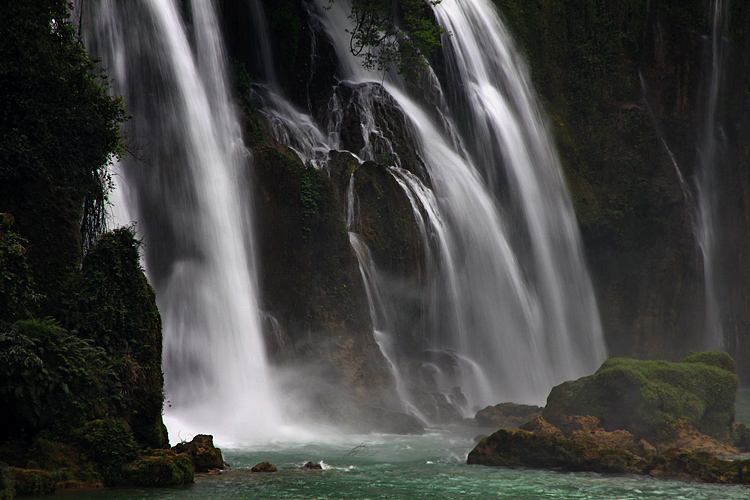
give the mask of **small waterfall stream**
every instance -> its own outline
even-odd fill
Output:
[[[725,287],[726,283],[721,261],[720,248],[721,232],[718,217],[719,178],[721,170],[721,162],[726,161],[723,155],[725,150],[718,109],[724,73],[724,43],[727,33],[729,0],[714,0],[712,4],[712,26],[710,42],[710,70],[705,92],[705,104],[702,135],[699,142],[699,163],[696,176],[697,192],[696,236],[703,256],[706,318],[706,348],[724,350],[729,348],[725,321],[730,314],[726,309],[727,300]]]

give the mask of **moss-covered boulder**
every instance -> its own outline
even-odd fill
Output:
[[[188,455],[196,472],[206,472],[213,469],[222,469],[226,466],[220,449],[215,447],[213,443],[213,436],[209,435],[196,435],[190,443],[184,442],[176,445],[171,449],[176,453],[183,453]]]
[[[123,472],[123,483],[134,486],[167,487],[178,486],[194,482],[194,471],[190,457],[186,454],[179,454],[169,450],[151,450],[125,466]]]
[[[542,416],[551,423],[559,427],[567,415],[590,415],[599,419],[606,430],[624,429],[632,433],[637,439],[644,438],[653,443],[667,441],[673,438],[679,422],[683,420],[704,434],[720,439],[728,439],[734,419],[734,407],[738,383],[731,358],[725,353],[713,352],[690,355],[681,364],[662,361],[642,361],[624,358],[609,359],[593,375],[553,387]]]

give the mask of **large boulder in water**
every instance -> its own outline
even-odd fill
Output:
[[[720,439],[728,439],[734,418],[734,407],[738,384],[732,359],[723,352],[707,352],[689,355],[681,364],[663,361],[642,361],[624,358],[616,358],[606,361],[595,374],[553,387],[542,416],[556,427],[562,426],[566,417],[577,415],[590,415],[599,419],[605,430],[625,429],[638,439],[643,438],[654,443],[671,440],[682,422],[691,425],[704,434]]]
[[[172,450],[177,453],[186,453],[190,458],[196,472],[206,472],[213,469],[223,469],[225,464],[220,449],[215,447],[213,443],[213,436],[209,435],[196,435],[190,443],[186,442],[175,445]]]

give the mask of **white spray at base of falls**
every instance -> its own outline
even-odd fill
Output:
[[[173,440],[199,432],[215,434],[220,440],[257,439],[279,427],[279,415],[269,376],[261,331],[248,196],[250,191],[244,181],[249,160],[227,86],[224,50],[211,0],[191,0],[192,25],[188,31],[177,3],[171,0],[145,0],[134,2],[104,0],[86,8],[87,43],[92,51],[102,56],[112,78],[114,90],[123,95],[133,117],[127,132],[142,148],[143,161],[130,160],[124,165],[118,183],[127,183],[131,197],[127,202],[145,244],[145,267],[156,292],[164,329],[164,365],[167,406],[164,413]]]

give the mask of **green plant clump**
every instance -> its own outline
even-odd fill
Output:
[[[21,320],[0,331],[0,406],[3,410],[0,414],[0,438],[33,434],[42,430],[50,430],[59,435],[67,434],[74,427],[82,424],[104,406],[106,394],[107,368],[104,351],[86,340],[79,338],[57,325],[53,320]]]

